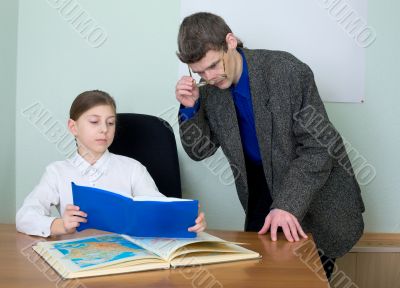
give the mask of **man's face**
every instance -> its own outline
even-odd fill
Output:
[[[195,73],[205,80],[212,82],[209,84],[217,87],[221,89],[226,89],[230,87],[232,83],[232,77],[229,73],[229,66],[230,62],[228,53],[221,50],[209,50],[206,54],[200,61],[190,64],[189,65],[190,69]],[[223,77],[224,74],[227,77]]]

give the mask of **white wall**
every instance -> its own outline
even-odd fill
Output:
[[[0,181],[1,185],[0,202],[0,223],[10,223],[14,222],[15,216],[15,131],[16,68],[17,31],[18,11],[18,2],[11,0],[0,1],[0,81],[0,97],[1,101],[0,110],[1,119],[0,124],[1,137],[0,162]]]
[[[309,65],[314,71],[316,80],[318,81],[322,99],[326,101],[337,102],[350,102],[359,103],[363,101],[365,97],[365,47],[374,42],[376,34],[373,28],[368,26],[366,22],[367,12],[367,0],[348,1],[344,0],[279,0],[253,0],[241,1],[231,5],[232,1],[228,0],[215,1],[211,0],[196,1],[181,0],[181,17],[200,11],[212,12],[223,17],[234,32],[244,43],[245,47],[256,47],[260,49],[281,50],[290,52]]]

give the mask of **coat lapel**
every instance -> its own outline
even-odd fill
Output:
[[[270,94],[268,90],[268,86],[265,80],[264,70],[259,68],[260,66],[256,59],[253,55],[250,50],[243,49],[243,51],[247,61],[251,92],[253,109],[257,136],[265,174],[268,186],[272,194],[272,140],[273,132],[272,134],[273,120],[272,113],[269,108]]]

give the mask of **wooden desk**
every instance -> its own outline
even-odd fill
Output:
[[[30,247],[35,241],[42,238],[29,236],[16,232],[14,225],[0,224],[0,287],[42,288],[51,287],[73,288],[108,287],[186,287],[209,288],[234,287],[271,287],[278,288],[293,287],[316,288],[329,287],[325,279],[320,262],[314,262],[318,257],[309,257],[308,266],[300,258],[299,254],[303,253],[309,256],[311,252],[316,252],[314,243],[310,239],[296,243],[290,243],[285,240],[283,235],[279,235],[279,240],[273,243],[267,235],[259,236],[255,233],[223,231],[206,231],[223,239],[250,244],[245,246],[262,254],[263,258],[259,260],[254,260],[180,268],[160,271],[151,271],[69,280],[62,280]],[[80,233],[49,239],[54,240],[69,239],[103,233],[95,230],[88,230]],[[317,269],[318,273],[314,273],[312,269]]]
[[[400,274],[399,270],[400,264],[400,234],[396,233],[391,234],[385,233],[365,233],[351,251],[343,257],[337,260],[338,271],[343,271],[359,288],[400,288]]]

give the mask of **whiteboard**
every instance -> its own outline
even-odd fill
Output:
[[[235,35],[243,41],[245,47],[256,49],[281,50],[289,52],[310,66],[314,73],[315,78],[322,100],[329,102],[349,102],[360,103],[365,101],[365,87],[366,49],[374,43],[376,35],[372,27],[367,25],[367,0],[361,0],[266,0],[249,0],[243,1],[221,0],[204,0],[200,1],[186,0],[181,0],[181,19],[193,13],[203,11],[210,12],[223,17]],[[178,76],[187,75],[187,66],[180,64]]]

